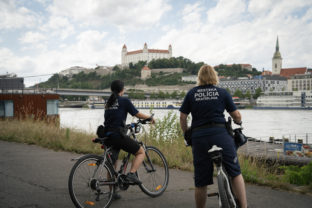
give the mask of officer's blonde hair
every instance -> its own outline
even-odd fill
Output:
[[[198,72],[197,83],[198,86],[206,85],[210,84],[213,85],[217,85],[219,83],[218,74],[214,69],[214,68],[209,65],[203,65],[199,70]]]

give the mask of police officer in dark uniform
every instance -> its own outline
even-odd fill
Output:
[[[112,93],[107,102],[105,106],[104,121],[105,136],[110,137],[105,141],[105,145],[112,146],[114,154],[113,157],[114,163],[116,162],[120,149],[122,149],[127,152],[132,153],[135,157],[132,162],[130,171],[127,175],[127,179],[131,182],[138,184],[141,183],[137,177],[135,173],[143,161],[145,156],[144,149],[135,141],[126,135],[126,124],[127,114],[130,113],[131,115],[141,119],[146,119],[151,117],[138,111],[129,99],[125,97],[122,97],[125,91],[123,82],[119,80],[116,80],[111,83],[111,89]],[[155,123],[155,121],[152,117],[151,123]],[[119,196],[115,196],[115,198],[119,198]]]
[[[202,208],[205,206],[207,195],[207,185],[213,184],[213,165],[208,155],[207,151],[214,145],[216,145],[223,148],[223,157],[224,165],[228,174],[232,177],[233,186],[233,190],[240,203],[240,207],[247,207],[246,194],[244,180],[241,173],[233,138],[228,133],[225,127],[225,121],[224,110],[226,110],[237,124],[241,124],[241,115],[233,102],[231,95],[224,89],[216,87],[218,83],[218,78],[217,73],[214,68],[208,65],[203,65],[198,72],[198,85],[190,90],[186,95],[180,110],[180,124],[184,134],[187,130],[187,117],[190,112],[192,116],[191,130],[192,128],[191,141],[194,167],[195,171],[195,199],[197,208]]]

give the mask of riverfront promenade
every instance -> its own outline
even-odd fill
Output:
[[[254,157],[260,159],[268,160],[272,162],[277,162],[282,164],[291,165],[305,165],[312,161],[312,157],[298,157],[294,156],[284,155],[283,150],[283,144],[281,143],[270,143],[262,141],[248,141],[246,144],[239,148],[238,152],[242,155],[247,156]]]
[[[70,160],[80,155],[64,152],[57,152],[36,146],[0,141],[0,208],[54,208],[59,207],[66,208],[70,208],[74,207],[71,201],[68,193],[67,182],[70,171],[74,163]],[[165,193],[159,197],[155,198],[151,198],[146,195],[137,187],[131,187],[125,192],[120,192],[122,199],[118,201],[114,201],[111,206],[113,208],[138,208],[142,207],[157,208],[190,208],[194,207],[194,196],[193,173],[191,172],[170,169],[170,174],[169,185]],[[270,189],[272,188],[246,184],[249,207],[256,208],[270,207],[271,208],[286,208],[301,207],[299,208],[311,207],[312,199],[312,195],[304,195],[292,192]],[[212,197],[207,199],[207,207],[211,208],[218,207],[218,201],[216,197]],[[216,192],[216,185],[209,186],[209,192]]]

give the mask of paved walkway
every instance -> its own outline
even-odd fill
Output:
[[[69,160],[80,155],[64,152],[57,152],[32,145],[29,145],[0,141],[0,208],[61,208],[74,207],[71,201],[68,193],[67,182],[70,171],[74,163]],[[157,198],[151,198],[146,195],[137,187],[131,187],[125,192],[121,192],[122,198],[121,200],[113,202],[111,208],[137,208],[141,207],[156,208],[190,208],[194,207],[194,196],[193,173],[174,169],[170,169],[170,176],[169,185],[166,192],[161,196]],[[279,190],[275,190],[270,188],[246,184],[249,207],[256,208],[261,208],[266,207],[275,208],[311,207],[312,201],[312,197],[308,195],[304,195],[296,193]],[[218,202],[216,197],[208,198],[207,207],[218,207]],[[209,188],[209,192],[216,192],[216,186],[214,185]]]

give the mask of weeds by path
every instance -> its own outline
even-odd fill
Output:
[[[66,151],[85,154],[89,153],[98,154],[104,153],[99,144],[95,144],[91,141],[96,135],[68,128],[61,128],[51,124],[41,121],[35,121],[31,119],[23,120],[4,120],[0,121],[0,140],[11,141],[37,145],[57,151]],[[161,150],[165,156],[168,162],[169,168],[177,168],[183,170],[193,171],[192,155],[191,148],[185,146],[181,130],[177,118],[175,114],[169,113],[164,119],[157,122],[155,126],[150,126],[147,131],[139,135],[139,140],[143,141],[146,145],[155,146]],[[294,167],[290,169],[282,168],[277,164],[268,166],[263,160],[257,160],[240,156],[239,159],[243,176],[246,182],[289,190],[294,190],[303,193],[307,193],[312,192],[312,184],[302,184],[302,181],[312,181],[310,178],[301,178],[304,177],[312,177],[312,163],[306,168],[296,169],[297,170],[303,170],[302,174],[296,172]],[[290,185],[295,181],[300,181],[303,186],[299,190],[297,186]]]

